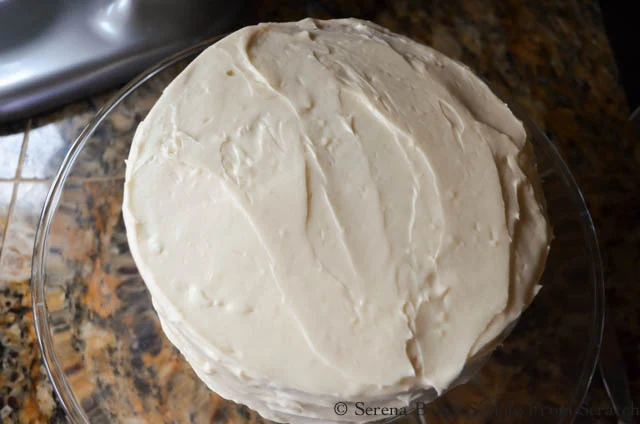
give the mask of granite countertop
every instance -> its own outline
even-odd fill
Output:
[[[623,128],[628,112],[623,92],[617,78],[617,71],[596,1],[549,1],[457,0],[453,1],[366,0],[347,2],[310,1],[303,7],[296,2],[268,2],[254,6],[253,21],[294,20],[309,15],[319,17],[362,17],[426,43],[467,64],[495,87],[510,94],[555,143],[568,163],[582,189],[596,225],[602,249],[608,295],[630,377],[632,396],[640,402],[640,309],[637,305],[640,293],[637,277],[640,273],[640,227],[638,223],[640,172],[640,144]],[[0,415],[2,422],[65,422],[64,413],[56,400],[42,364],[35,337],[30,301],[29,284],[32,249],[37,221],[52,178],[72,142],[89,120],[114,92],[100,94],[40,116],[0,127]],[[580,423],[616,423],[597,373],[585,403],[592,413],[577,418]],[[213,422],[231,422],[246,413],[241,411],[236,415],[215,414]],[[133,122],[132,117],[122,117],[124,125]]]

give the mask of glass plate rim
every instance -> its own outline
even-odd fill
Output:
[[[39,348],[47,374],[64,411],[71,422],[75,424],[89,424],[90,422],[72,390],[56,357],[50,330],[50,322],[47,310],[45,294],[45,266],[47,254],[46,249],[49,230],[59,202],[65,182],[79,154],[90,137],[109,114],[114,109],[130,94],[147,81],[174,64],[200,52],[222,38],[223,34],[198,43],[172,55],[144,71],[114,94],[105,105],[100,108],[72,144],[54,178],[48,193],[39,219],[34,242],[30,289],[35,332]],[[585,366],[581,371],[575,394],[568,407],[570,413],[562,419],[562,424],[569,424],[573,422],[585,398],[597,366],[601,344],[605,315],[605,296],[603,268],[596,231],[584,197],[572,174],[557,148],[541,130],[528,117],[516,103],[508,101],[509,106],[519,118],[524,121],[526,128],[548,146],[551,159],[563,180],[574,189],[570,194],[573,202],[582,207],[580,222],[588,253],[594,260],[590,270],[595,282],[593,304],[593,316],[588,337],[588,349],[585,353]]]

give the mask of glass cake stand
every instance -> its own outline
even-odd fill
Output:
[[[200,52],[216,40],[209,40],[176,54],[133,80],[102,108],[72,146],[51,187],[37,231],[32,272],[32,293],[35,327],[41,352],[54,388],[70,420],[75,423],[249,423],[264,422],[254,411],[218,397],[200,382],[182,356],[164,336],[144,284],[130,255],[121,213],[121,206],[126,157],[134,131],[169,82]],[[601,261],[593,223],[578,187],[554,145],[518,111],[526,125],[536,152],[555,237],[542,282],[544,287],[512,333],[470,382],[452,389],[422,410],[398,422],[457,423],[571,423],[578,414],[595,369],[600,344],[604,313],[604,290]],[[390,417],[371,416],[372,420]]]

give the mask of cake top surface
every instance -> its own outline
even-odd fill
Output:
[[[522,122],[467,68],[432,49],[367,22],[352,19],[325,21],[308,19],[294,23],[264,24],[241,29],[208,48],[171,83],[137,131],[128,158],[123,209],[131,251],[166,325],[180,324],[196,335],[201,353],[254,387],[270,387],[276,398],[286,392],[349,398],[395,395],[417,388],[447,389],[472,357],[491,344],[534,298],[549,246],[550,234],[531,150]],[[234,389],[226,396],[253,405]],[[225,381],[216,381],[217,387],[225,397]],[[177,345],[186,356],[193,345]]]

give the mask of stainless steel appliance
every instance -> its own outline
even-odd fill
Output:
[[[244,1],[183,0],[0,0],[0,122],[21,118],[78,98],[125,81],[141,70],[169,54],[195,42],[230,29],[240,23]]]

